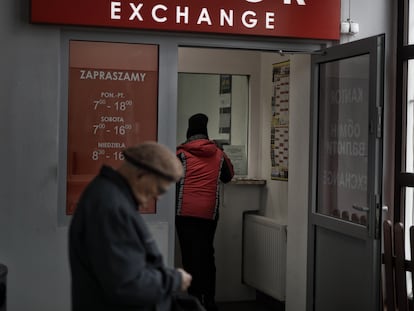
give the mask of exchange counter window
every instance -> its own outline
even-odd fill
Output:
[[[209,117],[208,128],[209,138],[221,145],[232,161],[235,171],[236,176],[247,176],[248,124],[249,117],[248,113],[249,103],[249,76],[245,75],[215,74],[191,73],[179,73],[178,78],[178,99],[177,142],[182,144],[186,139],[186,133],[189,117],[197,113],[204,113]]]

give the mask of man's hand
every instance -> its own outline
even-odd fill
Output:
[[[182,277],[181,288],[182,291],[186,291],[187,289],[190,285],[192,280],[192,276],[184,270],[180,268],[177,268],[178,272],[180,272]]]

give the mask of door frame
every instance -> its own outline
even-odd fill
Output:
[[[373,242],[370,245],[373,256],[372,260],[371,283],[374,287],[370,289],[370,301],[377,306],[373,310],[378,310],[381,303],[380,299],[381,237],[382,184],[382,163],[383,153],[382,149],[383,127],[384,58],[385,44],[385,35],[376,36],[340,45],[321,50],[321,54],[312,54],[311,69],[310,149],[309,178],[308,240],[307,310],[314,310],[315,304],[315,244],[316,240],[315,231],[318,226],[361,239]],[[365,54],[370,54],[369,91],[369,130],[368,149],[370,153],[374,152],[374,158],[368,162],[367,183],[367,200],[370,211],[367,218],[367,227],[354,225],[345,221],[341,221],[332,217],[316,213],[317,209],[317,181],[318,173],[317,169],[318,159],[318,133],[319,65],[325,63],[358,56]]]

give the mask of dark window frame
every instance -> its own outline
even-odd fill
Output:
[[[394,222],[404,222],[405,206],[405,187],[414,187],[414,173],[409,173],[405,171],[406,140],[406,128],[407,124],[406,120],[407,90],[407,69],[409,60],[414,60],[414,45],[408,45],[408,38],[409,0],[398,0],[397,41],[396,94],[396,116],[395,151],[395,181],[394,212],[393,218]]]

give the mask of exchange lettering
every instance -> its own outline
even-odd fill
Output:
[[[197,12],[190,11],[190,7],[186,6],[175,6],[175,24],[189,24],[189,19],[190,15],[196,15],[197,19],[197,25],[201,25],[204,24],[209,26],[213,25],[211,14],[218,14],[211,11],[213,10],[206,8],[201,8],[201,10]],[[269,11],[265,13],[264,21],[259,21],[256,12],[251,10],[247,10],[238,17],[245,28],[255,28],[259,22],[263,23],[265,29],[271,30],[275,29],[275,12]],[[151,8],[150,19],[156,23],[165,23],[168,21],[167,12],[172,9],[163,4],[156,4]],[[129,20],[132,21],[144,22],[146,17],[141,10],[143,9],[144,3],[135,4],[131,2],[129,4]],[[220,9],[218,13],[219,15],[220,27],[234,27],[234,10]],[[111,20],[121,20],[123,12],[122,3],[118,1],[111,1]],[[299,5],[306,5],[304,2],[300,1]]]

